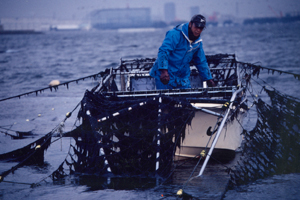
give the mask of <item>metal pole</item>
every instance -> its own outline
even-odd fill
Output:
[[[241,91],[245,89],[243,88],[240,89],[234,92],[230,100],[230,104],[222,121],[219,127],[216,135],[213,141],[212,145],[210,149],[202,166],[198,176],[200,176],[202,175],[207,164],[209,160],[215,146],[217,142],[223,128],[227,120],[229,114],[232,107],[233,102],[235,99],[237,94],[241,92]]]

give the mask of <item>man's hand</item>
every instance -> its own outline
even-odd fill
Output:
[[[160,78],[161,82],[165,85],[168,84],[168,83],[170,79],[168,72],[168,70],[166,69],[162,69],[160,71],[161,73]]]
[[[210,87],[215,87],[216,85],[213,80],[214,79],[211,79],[206,81],[209,88]]]

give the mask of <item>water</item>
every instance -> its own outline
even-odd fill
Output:
[[[0,99],[47,87],[50,81],[57,80],[64,82],[98,73],[106,68],[118,65],[121,58],[131,58],[156,57],[158,49],[162,42],[167,29],[158,29],[154,32],[137,32],[121,33],[116,31],[66,32],[47,32],[41,35],[0,35],[0,42]],[[65,158],[69,145],[72,141],[67,137],[52,144],[45,154],[45,166],[27,166],[19,169],[4,179],[9,181],[27,183],[35,183],[45,179],[48,182],[42,182],[40,187],[33,188],[25,184],[0,183],[0,199],[100,199],[177,199],[176,193],[187,180],[196,163],[192,162],[185,165],[177,170],[169,183],[156,188],[154,180],[104,180],[78,179],[70,177],[63,183],[54,183],[49,179],[45,178],[53,172]],[[229,53],[235,53],[240,61],[258,64],[262,66],[300,74],[300,34],[300,23],[284,24],[220,27],[208,27],[203,33],[204,49],[206,54]],[[0,126],[6,128],[19,131],[32,131],[33,136],[20,140],[14,140],[0,132],[0,153],[8,152],[25,145],[49,132],[63,120],[66,113],[72,111],[82,98],[85,90],[91,88],[97,84],[97,80],[89,79],[68,85],[69,89],[61,87],[55,92],[45,91],[37,96],[33,94],[23,97],[0,102]],[[295,188],[300,186],[298,173],[273,177],[259,181],[247,186],[241,191],[228,191],[225,195],[225,199],[250,199],[254,196],[258,199],[273,199],[274,195],[279,193],[277,187],[281,188],[280,195],[291,199],[299,197],[299,193]],[[224,191],[216,186],[211,185],[209,190],[199,187],[200,182],[209,184],[210,179],[218,179],[222,180],[223,174],[218,172],[223,170],[222,166],[212,164],[206,173],[215,176],[205,176],[200,180],[194,180],[184,189],[195,199],[212,199],[219,198]],[[261,76],[268,84],[282,92],[299,98],[300,91],[299,82],[290,75],[268,74],[264,70]],[[65,124],[65,131],[71,130],[75,121],[76,113]],[[8,170],[14,163],[8,164],[1,163],[0,171]],[[259,95],[260,90],[257,86],[254,92]],[[219,180],[220,188],[225,187],[223,182]],[[126,188],[121,181],[125,182]],[[289,192],[291,189],[296,192]],[[261,192],[265,190],[269,192]]]

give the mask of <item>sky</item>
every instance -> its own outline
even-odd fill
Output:
[[[195,6],[199,6],[201,15],[209,16],[216,12],[220,15],[231,15],[240,18],[267,17],[279,16],[281,12],[284,15],[288,13],[295,12],[300,13],[300,0],[0,0],[0,18],[7,18],[11,17],[16,18],[49,18],[67,20],[80,20],[86,17],[88,13],[98,9],[119,8],[138,8],[147,7],[151,8],[151,15],[153,20],[164,20],[164,4],[170,2],[175,2],[176,16],[178,20],[190,20],[190,7]]]

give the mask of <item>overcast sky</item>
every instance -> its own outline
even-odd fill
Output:
[[[74,19],[79,20],[84,18],[87,14],[96,9],[119,8],[124,8],[128,7],[132,8],[151,7],[151,15],[154,20],[164,19],[164,4],[168,2],[174,2],[176,6],[176,15],[179,20],[190,20],[190,7],[195,6],[199,6],[201,14],[207,16],[211,15],[215,12],[224,15],[232,15],[243,18],[246,17],[251,17],[274,16],[280,15],[280,11],[284,15],[291,12],[300,12],[300,0],[0,0],[0,18],[13,17],[19,18],[26,17],[37,17],[63,19]]]

